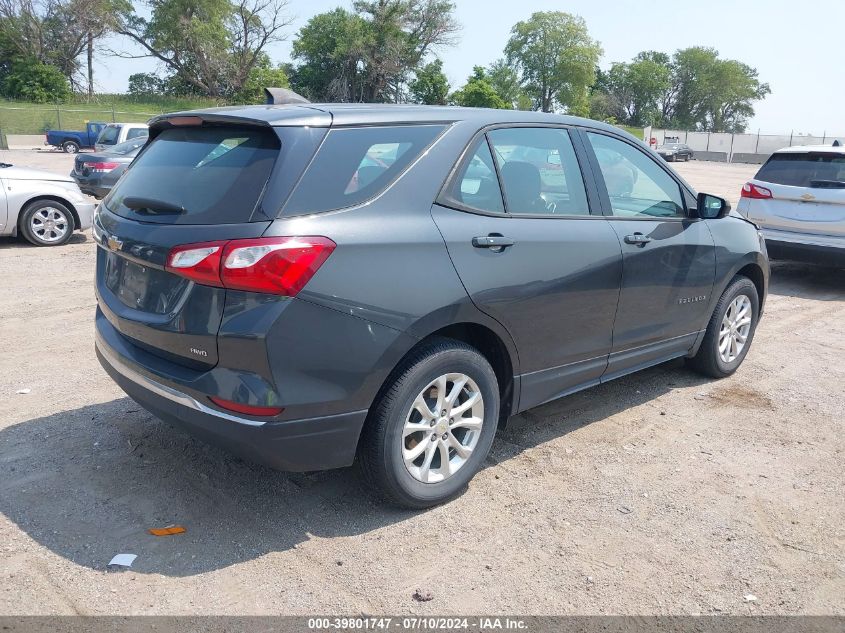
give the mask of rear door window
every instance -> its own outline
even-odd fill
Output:
[[[508,214],[571,215],[590,215],[582,176],[571,140],[567,131],[562,129],[520,127],[494,130],[488,133],[504,191]]]
[[[327,211],[361,204],[381,193],[424,151],[444,129],[444,125],[408,125],[402,126],[356,127],[334,129],[329,132],[316,155],[284,209],[284,215],[294,215]]]
[[[756,175],[755,179],[775,184],[812,188],[845,188],[845,155],[829,152],[785,153],[773,154]]]
[[[190,224],[240,223],[249,221],[264,189],[279,153],[280,144],[278,138],[271,130],[255,127],[220,126],[173,128],[162,131],[146,148],[103,204],[111,211],[125,217],[147,222]]]
[[[148,128],[130,128],[127,133],[126,139],[129,140],[136,138],[148,136]]]

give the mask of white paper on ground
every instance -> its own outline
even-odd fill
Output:
[[[121,566],[130,567],[134,561],[137,557],[137,555],[131,554],[118,554],[113,557],[108,565],[116,565]]]

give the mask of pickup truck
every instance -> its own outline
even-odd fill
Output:
[[[49,145],[60,148],[67,153],[74,154],[85,148],[94,148],[97,139],[101,131],[108,124],[101,122],[89,122],[86,126],[86,130],[82,131],[56,130],[48,130],[45,136],[45,145]]]

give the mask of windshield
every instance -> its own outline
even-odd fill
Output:
[[[771,183],[791,186],[815,188],[845,188],[845,155],[831,152],[803,152],[789,153],[773,154],[759,171],[755,178],[762,181]]]
[[[216,126],[166,129],[153,139],[113,191],[102,202],[108,209],[122,216],[149,222],[192,224],[240,223],[249,221],[266,184],[278,154],[280,144],[277,136],[269,129],[251,127]],[[179,213],[155,215],[132,201],[154,200],[158,209],[179,209]]]

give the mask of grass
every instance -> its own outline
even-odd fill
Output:
[[[76,96],[70,101],[59,105],[39,104],[17,101],[0,100],[0,130],[6,134],[40,134],[49,129],[83,130],[87,121],[121,122],[142,122],[161,113],[217,106],[225,104],[211,99],[194,99],[169,97],[142,99],[134,98],[128,95],[100,95],[92,99]]]

